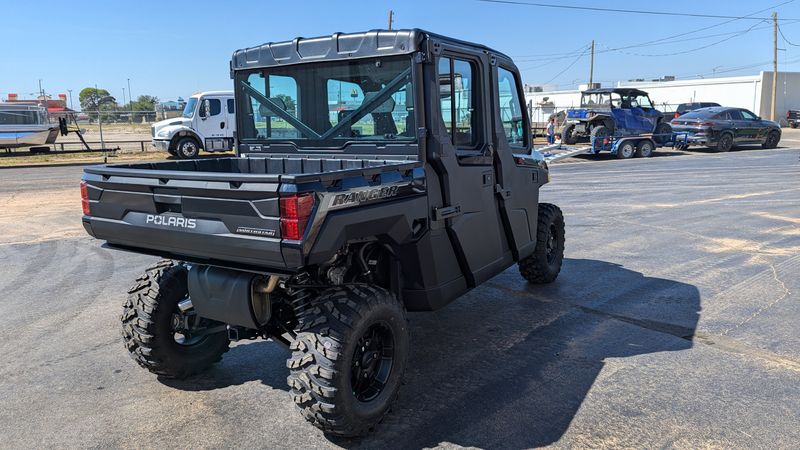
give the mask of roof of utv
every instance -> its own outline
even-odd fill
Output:
[[[444,36],[418,29],[406,30],[375,30],[353,33],[335,33],[331,35],[312,38],[296,38],[290,41],[270,42],[259,46],[237,50],[233,54],[231,65],[232,70],[276,66],[308,62],[384,56],[391,55],[409,54],[419,50],[421,43],[426,37],[458,45],[476,48],[510,60],[506,55],[485,46]]]
[[[604,93],[617,93],[627,95],[648,95],[647,92],[638,89],[632,88],[599,88],[593,89],[586,90],[582,92],[583,94]]]

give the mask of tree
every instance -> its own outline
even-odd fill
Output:
[[[157,97],[146,95],[141,95],[127,107],[133,110],[133,121],[141,122],[143,117],[148,121],[155,120],[156,116],[155,112],[158,101]]]
[[[88,87],[81,90],[79,94],[79,100],[82,111],[96,111],[99,109],[107,110],[116,105],[116,100],[106,89],[99,89],[92,87]]]
[[[286,112],[296,117],[296,105],[294,100],[291,96],[284,94],[278,94],[274,97],[281,99],[284,103]]]

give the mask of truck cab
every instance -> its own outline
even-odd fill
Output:
[[[189,98],[180,117],[160,121],[153,124],[151,130],[153,146],[169,153],[182,159],[187,159],[197,157],[201,149],[210,152],[222,152],[234,149],[234,136],[236,128],[234,95],[232,91],[210,91],[194,94]]]

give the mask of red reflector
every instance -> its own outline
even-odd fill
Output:
[[[283,239],[299,240],[302,239],[309,218],[312,212],[314,204],[314,198],[313,194],[302,194],[298,195],[292,195],[280,198],[281,233]]]
[[[80,187],[81,199],[83,214],[86,215],[90,215],[90,207],[89,200],[87,183],[84,181],[80,181]]]

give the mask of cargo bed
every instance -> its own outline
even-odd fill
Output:
[[[81,183],[88,201],[85,205],[83,224],[90,235],[107,241],[109,245],[170,258],[249,270],[284,272],[303,266],[305,255],[302,240],[287,240],[282,237],[279,197],[301,193],[314,193],[317,200],[325,193],[361,187],[378,186],[422,176],[422,162],[395,156],[391,159],[380,157],[324,156],[271,155],[267,157],[238,157],[97,166],[87,167]]]

